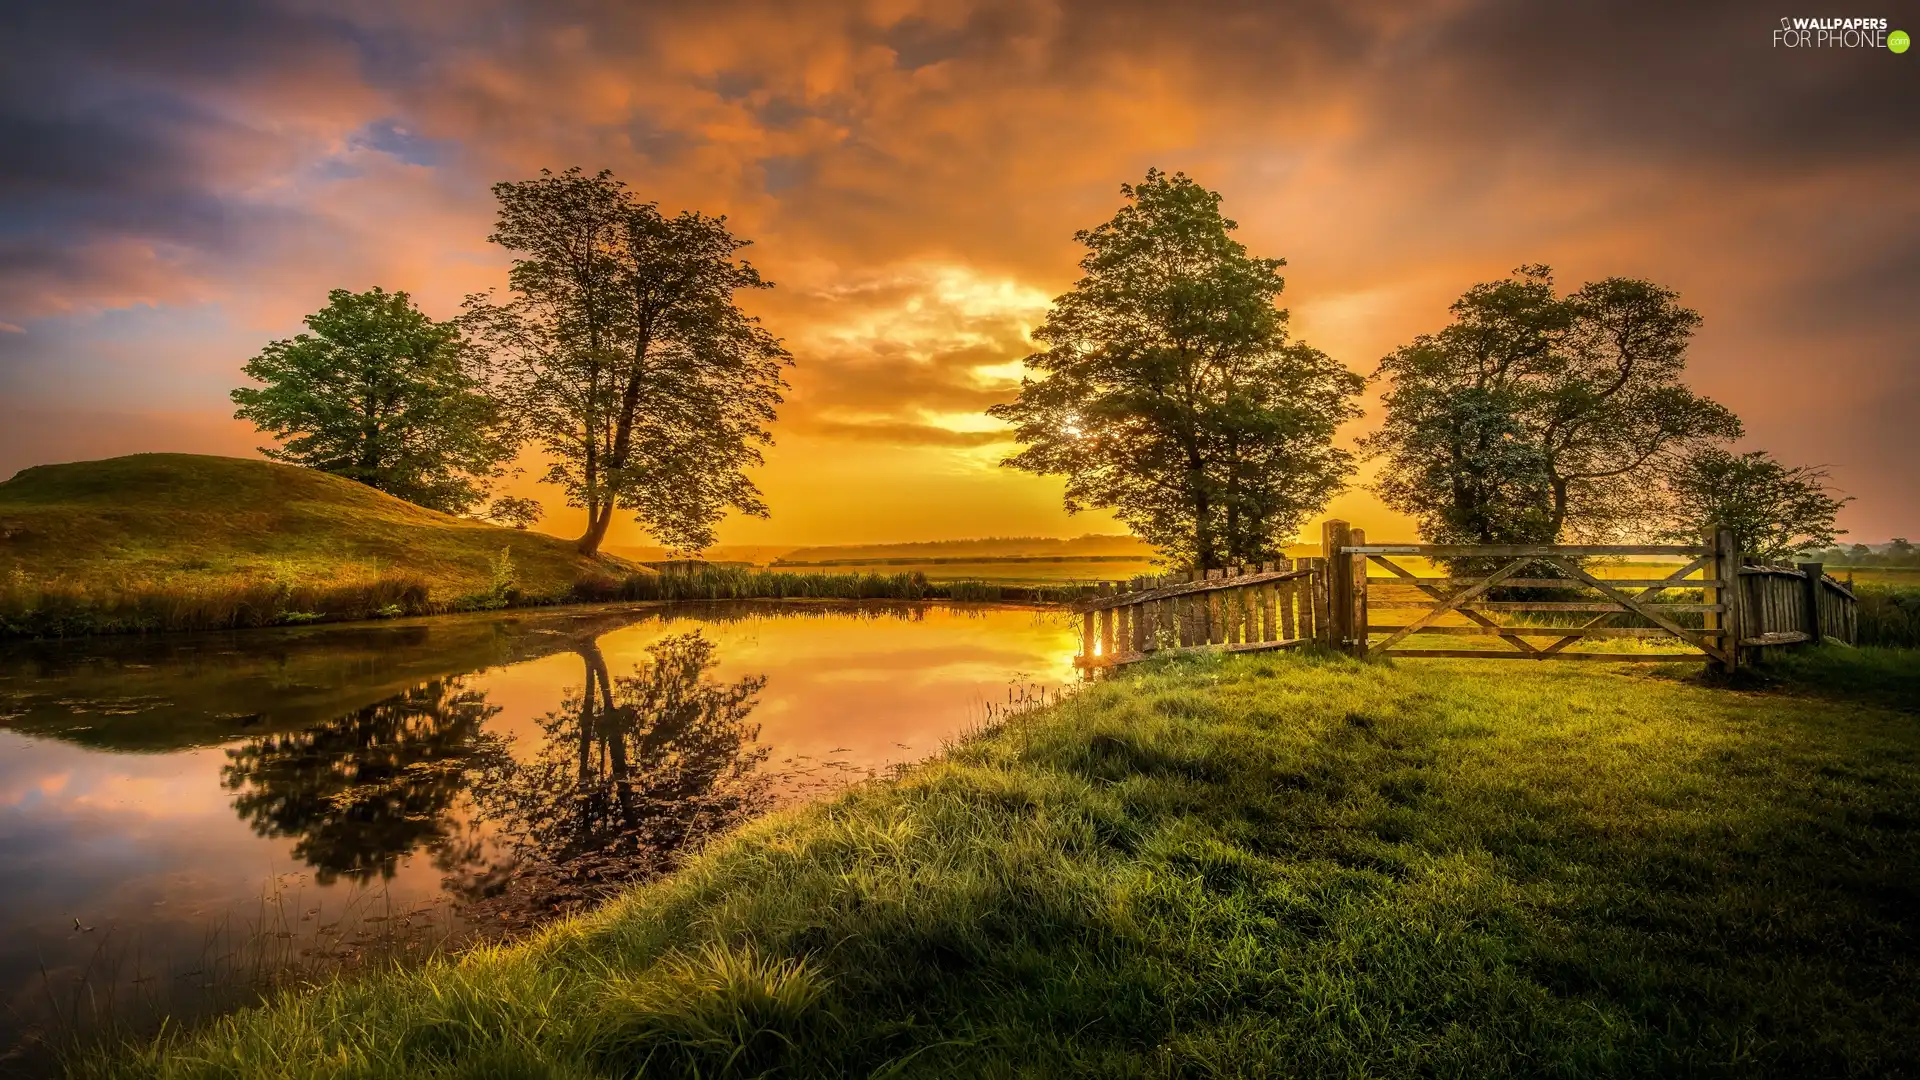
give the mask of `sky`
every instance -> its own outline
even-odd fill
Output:
[[[1912,326],[1920,297],[1920,50],[1777,47],[1781,16],[1877,17],[1920,34],[1920,0],[1847,8],[1819,4],[1495,2],[1174,4],[1110,0],[633,3],[608,0],[9,0],[0,29],[0,478],[33,464],[160,450],[250,455],[261,437],[230,416],[240,365],[343,287],[405,289],[434,317],[453,316],[463,294],[503,285],[508,254],[488,244],[494,183],[567,167],[607,168],[664,209],[725,213],[774,289],[744,300],[797,358],[761,484],[774,516],[723,524],[722,542],[808,544],[1122,531],[1106,514],[1065,515],[1058,481],[998,467],[1013,447],[983,408],[1012,397],[1031,329],[1077,277],[1074,232],[1108,219],[1148,167],[1185,172],[1218,192],[1253,254],[1286,259],[1292,332],[1365,375],[1395,346],[1444,325],[1452,298],[1523,263],[1551,264],[1563,290],[1606,275],[1645,277],[1677,290],[1706,320],[1690,351],[1689,382],[1743,417],[1747,447],[1830,469],[1853,541],[1920,535],[1920,357]],[[1365,492],[1366,469],[1330,508],[1382,539],[1412,539],[1410,527]],[[527,471],[515,490],[546,495],[554,533],[580,525]],[[1376,399],[1343,440],[1379,422]],[[647,539],[623,521],[610,543]]]

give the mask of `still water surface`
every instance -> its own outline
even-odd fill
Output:
[[[244,999],[261,964],[350,962],[377,948],[389,955],[518,926],[670,862],[676,853],[757,812],[929,756],[1015,694],[1069,683],[1075,631],[1057,612],[988,606],[741,603],[517,613],[225,636],[22,644],[0,652],[0,1054],[32,1030],[101,1011],[190,1014]]]

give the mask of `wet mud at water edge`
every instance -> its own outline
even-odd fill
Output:
[[[509,936],[665,869],[709,837],[755,815],[919,760],[1014,703],[1042,699],[1072,682],[1076,627],[1059,611],[982,605],[738,602],[571,609],[240,634],[21,643],[0,651],[0,958],[0,1075],[42,1057],[44,1040],[102,1028],[137,1031],[170,1016],[178,1023],[256,1001],[263,990],[368,962],[406,961],[467,943]]]

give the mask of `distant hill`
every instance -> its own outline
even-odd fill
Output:
[[[536,532],[510,529],[425,509],[331,474],[259,460],[180,454],[143,454],[117,458],[28,468],[0,485],[0,586],[60,585],[69,589],[193,591],[269,579],[295,587],[336,587],[386,576],[416,577],[441,601],[487,589],[501,548],[509,550],[521,589],[532,594],[559,594],[584,577],[624,575],[637,569],[623,559],[581,557],[569,541]]]
[[[702,561],[714,563],[745,563],[757,565],[768,563],[795,549],[800,545],[730,545],[722,544],[708,548],[701,553]],[[642,563],[667,561],[674,558],[665,547],[658,545],[610,545],[602,550],[619,557]]]
[[[1155,554],[1151,547],[1131,535],[1092,534],[1070,539],[1030,537],[995,537],[924,542],[798,547],[779,557],[785,563],[866,561],[871,560],[946,560],[1018,558],[1091,558],[1095,557],[1149,559]]]

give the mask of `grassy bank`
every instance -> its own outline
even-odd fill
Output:
[[[969,580],[930,581],[922,572],[782,572],[713,567],[662,577],[620,558],[583,558],[568,540],[439,514],[328,474],[263,461],[176,454],[148,454],[29,469],[0,485],[0,638],[238,629],[595,601],[758,598],[923,599],[1050,601],[1080,595],[1075,585],[1015,585]]]
[[[898,779],[754,825],[666,880],[528,942],[421,969],[333,984],[98,1066],[101,1075],[188,1077],[777,1075],[1886,1076],[1920,1072],[1920,1000],[1910,992],[1920,968],[1920,718],[1912,710],[1913,654],[1831,649],[1787,664],[1783,683],[1763,691],[1700,685],[1696,670],[1410,661],[1392,667],[1306,654],[1163,662],[1007,724]],[[1863,681],[1889,691],[1879,698],[1835,695]]]
[[[562,599],[581,581],[634,574],[639,568],[622,560],[582,557],[567,540],[436,513],[326,473],[261,461],[182,454],[147,454],[31,468],[0,484],[0,634],[46,636],[137,631],[223,629],[496,607],[524,599]]]

